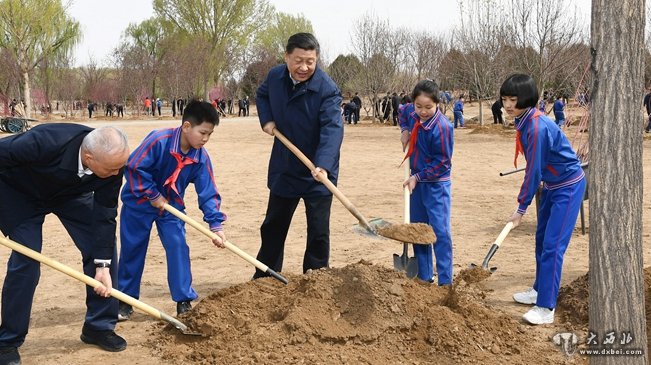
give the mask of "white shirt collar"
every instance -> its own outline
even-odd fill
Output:
[[[290,78],[293,83],[293,85],[296,85],[301,82],[294,80],[292,76],[291,77],[291,73],[290,71],[289,76]]]
[[[80,178],[84,176],[85,175],[91,175],[94,173],[88,168],[84,168],[82,163],[81,154],[81,147],[79,151],[78,166],[78,175]]]

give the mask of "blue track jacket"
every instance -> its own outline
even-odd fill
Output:
[[[580,162],[568,139],[555,122],[535,108],[529,108],[521,117],[515,119],[515,125],[527,164],[525,171],[525,177],[517,199],[519,204],[518,211],[521,215],[525,213],[534,196],[541,181],[544,182],[544,188],[552,190],[571,185],[582,179],[584,175]]]
[[[428,120],[422,123],[422,128],[418,133],[415,149],[410,157],[410,165],[412,173],[419,182],[430,182],[449,181],[451,170],[451,160],[453,149],[453,126],[449,120],[437,109],[436,113]],[[401,111],[399,122],[401,130],[407,130],[412,131],[415,124],[421,123],[418,116],[415,111],[413,103],[409,103]]]
[[[188,184],[194,183],[198,198],[199,207],[204,214],[204,221],[209,224],[212,231],[221,230],[222,224],[226,219],[226,215],[220,211],[221,198],[216,187],[211,161],[205,148],[197,149],[191,148],[185,156],[180,149],[180,139],[181,127],[172,129],[164,129],[151,132],[130,156],[126,168],[125,176],[126,180],[121,196],[123,203],[131,208],[141,210],[156,209],[148,203],[162,195],[168,200],[169,204],[180,210],[184,209],[183,197]],[[178,195],[169,184],[164,186],[165,181],[173,174],[177,167],[177,161],[172,154],[179,154],[185,162],[189,158],[189,163],[182,168],[175,183]]]

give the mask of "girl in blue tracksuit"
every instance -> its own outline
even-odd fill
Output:
[[[565,103],[563,102],[562,95],[559,94],[556,100],[553,105],[553,109],[556,123],[559,127],[564,125],[566,121],[564,111],[565,107]]]
[[[120,235],[121,245],[118,272],[118,290],[139,299],[141,281],[152,224],[155,223],[167,257],[167,278],[172,298],[177,304],[177,315],[191,309],[190,302],[198,297],[192,286],[189,251],[185,236],[184,222],[161,208],[166,203],[182,211],[185,207],[183,199],[188,184],[193,183],[198,196],[199,207],[204,212],[204,219],[221,240],[212,240],[219,247],[223,247],[224,236],[222,225],[227,216],[220,211],[221,198],[216,188],[211,161],[204,146],[219,121],[217,111],[207,102],[191,101],[184,110],[182,125],[177,128],[152,131],[131,155],[127,163],[125,174],[126,181],[121,194],[123,204],[120,216]],[[128,320],[133,309],[128,304],[120,303],[119,320]]]
[[[411,192],[410,208],[411,222],[429,223],[437,236],[433,246],[439,285],[450,285],[452,281],[452,248],[450,218],[451,197],[450,193],[451,183],[450,179],[453,144],[453,126],[438,108],[439,100],[438,86],[432,80],[422,80],[415,87],[412,93],[413,103],[408,104],[402,109],[399,120],[402,133],[403,147],[409,146],[405,159],[409,158],[411,176],[403,183]],[[414,245],[414,251],[418,264],[418,277],[423,280],[433,282],[433,268],[432,245]]]
[[[464,98],[462,95],[455,103],[453,107],[454,121],[454,128],[457,128],[459,126],[463,128],[465,124],[464,121],[463,112],[464,102]]]
[[[552,120],[535,108],[538,97],[536,83],[529,75],[515,74],[502,83],[500,94],[507,113],[515,118],[516,138],[515,165],[519,154],[524,154],[526,165],[524,180],[517,198],[518,207],[509,220],[517,227],[531,202],[541,181],[543,184],[538,211],[538,221],[535,240],[536,276],[532,288],[512,296],[516,302],[535,305],[523,317],[525,321],[534,324],[553,323],[555,307],[559,289],[564,254],[569,243],[584,195],[586,184],[583,170],[579,160],[566,136]]]

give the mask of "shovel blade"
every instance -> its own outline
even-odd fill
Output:
[[[408,256],[408,245],[404,243],[403,248],[403,255],[393,254],[394,269],[405,272],[408,278],[413,278],[417,276],[418,272],[418,264],[416,258]]]
[[[381,218],[376,218],[368,221],[371,230],[361,224],[355,224],[353,227],[353,231],[361,235],[367,236],[375,238],[383,238],[382,236],[378,235],[377,231],[381,228],[391,225],[391,223]]]

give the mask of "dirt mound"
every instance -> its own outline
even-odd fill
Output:
[[[557,300],[557,306],[556,313],[559,323],[566,322],[581,329],[587,330],[589,315],[588,304],[589,290],[588,273],[578,278],[568,285],[560,288]]]
[[[558,319],[578,328],[582,330],[587,330],[589,325],[589,280],[588,273],[578,278],[568,285],[560,289],[557,301],[557,311]],[[646,329],[647,333],[651,333],[651,267],[644,268],[645,301],[646,319],[647,327]],[[651,349],[651,335],[648,338],[648,345]]]
[[[473,128],[470,134],[483,134],[496,135],[500,135],[508,137],[515,137],[515,129],[511,126],[505,127],[501,124],[494,124],[490,123],[483,126],[476,124],[468,125],[469,128]]]
[[[430,363],[494,363],[529,364],[534,357],[537,363],[557,364],[563,362],[558,351],[550,351],[552,345],[548,340],[539,338],[540,334],[483,304],[484,292],[461,281],[453,287],[440,287],[407,279],[402,273],[363,262],[341,268],[320,270],[300,276],[289,275],[290,285],[284,286],[271,279],[261,279],[222,290],[204,299],[182,318],[191,328],[201,329],[208,337],[187,337],[168,327],[154,333],[155,339],[149,343],[164,359],[174,363],[212,364],[245,363],[376,364],[399,363],[421,364]]]

